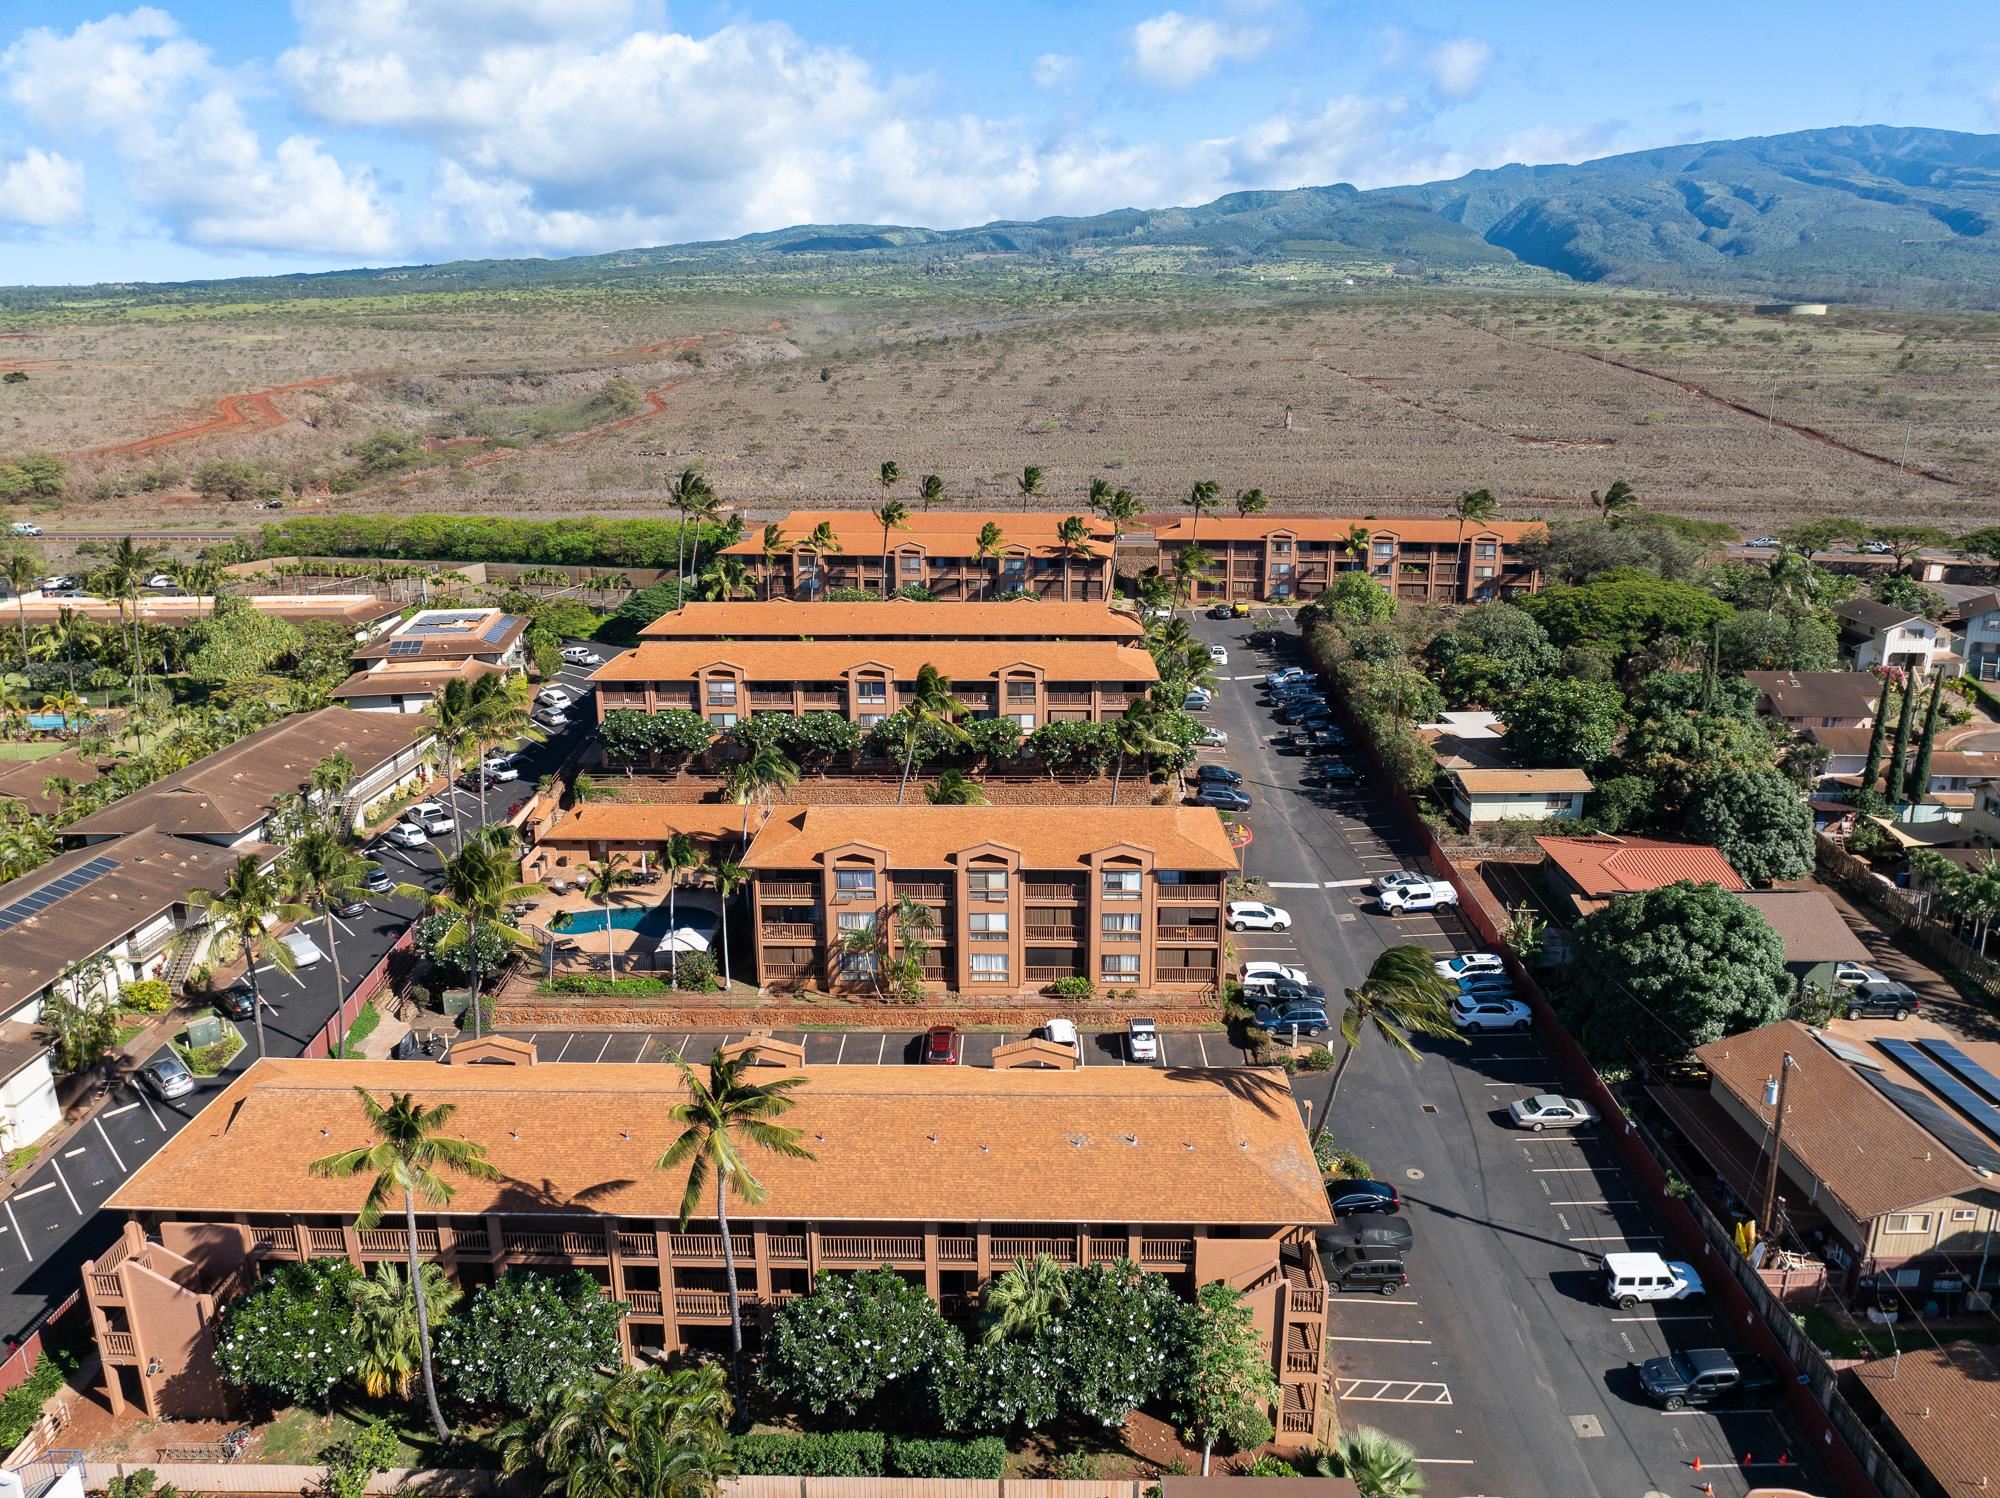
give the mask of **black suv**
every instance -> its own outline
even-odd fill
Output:
[[[1649,1399],[1669,1410],[1769,1394],[1779,1383],[1776,1371],[1758,1354],[1707,1348],[1685,1351],[1646,1360],[1639,1368],[1639,1386]]]
[[[1865,982],[1846,991],[1844,1012],[1849,1020],[1866,1017],[1886,1017],[1900,1021],[1921,1010],[1921,1000],[1916,992],[1900,982]]]
[[[1243,776],[1238,772],[1228,767],[1213,763],[1202,764],[1197,773],[1197,779],[1200,784],[1218,784],[1233,788],[1243,785]]]
[[[1397,1295],[1409,1283],[1404,1263],[1400,1257],[1370,1257],[1367,1250],[1357,1246],[1343,1249],[1340,1254],[1323,1264],[1330,1285],[1339,1292],[1370,1291],[1387,1296]]]

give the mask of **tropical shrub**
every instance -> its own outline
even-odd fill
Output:
[[[469,1308],[443,1325],[436,1338],[436,1364],[454,1393],[472,1403],[526,1412],[544,1401],[550,1389],[583,1377],[599,1367],[616,1364],[620,1355],[618,1325],[627,1307],[604,1297],[596,1281],[582,1270],[560,1277],[516,1269],[474,1293]]]
[[[361,1273],[343,1259],[320,1259],[281,1266],[224,1310],[215,1355],[225,1380],[281,1402],[324,1408],[334,1390],[346,1379],[355,1354],[353,1290]]]
[[[964,1342],[922,1290],[885,1269],[821,1276],[815,1293],[785,1303],[776,1314],[759,1374],[771,1393],[815,1415],[852,1415],[907,1387],[916,1374],[948,1359]]]
[[[120,992],[119,1003],[127,1010],[134,1013],[157,1015],[167,1013],[173,1006],[171,987],[162,979],[146,979],[126,984]]]
[[[686,756],[706,748],[714,736],[714,729],[702,715],[687,709],[675,709],[654,713],[631,709],[613,709],[604,714],[599,734],[606,755],[613,760],[636,759],[651,753],[667,756]]]
[[[1006,1443],[997,1437],[985,1436],[962,1441],[948,1439],[892,1438],[889,1444],[889,1467],[892,1475],[916,1478],[972,1479],[996,1480],[1005,1476]]]
[[[886,1475],[887,1440],[881,1432],[844,1430],[796,1434],[766,1433],[743,1435],[734,1440],[734,1451],[740,1471],[747,1475],[827,1476],[857,1477]]]

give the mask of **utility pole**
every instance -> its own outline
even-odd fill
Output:
[[[1759,1219],[1768,1239],[1775,1232],[1774,1215],[1786,1104],[1788,1075],[1795,1065],[1791,1052],[1786,1051],[1777,1078],[1766,1082],[1765,1103],[1775,1108],[1770,1163],[1765,1182]]]

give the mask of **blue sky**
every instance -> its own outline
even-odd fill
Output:
[[[1562,1],[1449,6],[1303,0],[1046,0],[666,5],[652,0],[184,0],[124,9],[42,0],[1,8],[0,284],[189,278],[502,255],[559,255],[753,232],[803,221],[956,224],[1202,201],[1239,188],[1424,181],[1510,161],[1571,161],[1659,144],[1864,122],[2000,131],[2000,14],[1988,0],[1931,0],[1916,23],[1859,3],[1692,2],[1648,8]]]

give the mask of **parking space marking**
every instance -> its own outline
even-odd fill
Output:
[[[1312,890],[1320,888],[1320,884],[1309,882],[1293,882],[1267,881],[1267,887],[1271,889],[1296,890]]]
[[[84,1215],[83,1211],[68,1183],[66,1176],[62,1170],[59,1161],[51,1159],[49,1163],[52,1170],[61,1184],[73,1207],[80,1218]]]
[[[597,1062],[601,1062],[615,1037],[611,1034],[607,1034],[603,1043],[597,1055],[593,1060]]]
[[[55,1189],[55,1182],[47,1182],[39,1186],[14,1192],[9,1199],[24,1199]]]
[[[12,1197],[4,1199],[8,1217],[13,1226],[16,1237],[30,1263],[34,1262],[32,1251],[29,1247],[25,1235],[21,1231],[12,1206]]]
[[[1630,1242],[1655,1242],[1664,1241],[1661,1235],[1637,1234],[1615,1234],[1599,1236],[1571,1236],[1568,1241],[1575,1243]]]
[[[1468,1466],[1476,1464],[1476,1459],[1460,1458],[1435,1458],[1415,1457],[1411,1459],[1418,1465],[1461,1465]]]
[[[880,1036],[878,1044],[878,1053],[875,1064],[883,1064],[886,1051],[887,1034],[885,1033]]]
[[[107,1111],[102,1116],[107,1118],[120,1116],[124,1113],[132,1111],[141,1105],[136,1101]]]
[[[568,1032],[565,1036],[563,1045],[556,1058],[557,1061],[561,1061],[566,1053],[570,1045],[576,1038],[576,1032]]]
[[[1610,1318],[1613,1322],[1628,1323],[1663,1324],[1682,1322],[1711,1322],[1715,1319],[1711,1316],[1698,1314],[1675,1316],[1626,1316]]]
[[[1336,1398],[1350,1403],[1373,1402],[1449,1405],[1453,1402],[1448,1386],[1441,1382],[1364,1379],[1336,1379],[1335,1390]]]
[[[1329,1335],[1326,1340],[1330,1342],[1406,1345],[1433,1345],[1432,1339],[1397,1338],[1391,1337],[1362,1337]]]
[[[119,1155],[108,1134],[104,1129],[100,1118],[93,1114],[92,1121],[111,1154],[121,1173],[126,1172],[127,1168]]]

